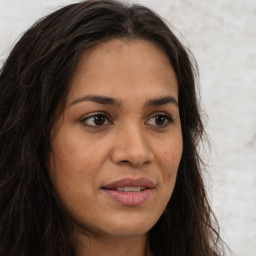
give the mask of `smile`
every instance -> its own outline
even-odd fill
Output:
[[[131,206],[139,205],[146,201],[151,195],[154,188],[154,183],[151,181],[145,178],[135,179],[126,178],[124,179],[118,180],[114,182],[103,187],[102,188],[102,189],[108,197],[120,204],[124,205]]]
[[[132,192],[139,192],[147,188],[145,187],[119,187],[115,189],[119,191]]]

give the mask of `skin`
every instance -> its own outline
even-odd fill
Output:
[[[52,148],[49,159],[49,170],[50,176],[62,203],[74,222],[74,229],[73,240],[77,249],[78,255],[99,255],[103,256],[128,255],[138,256],[151,255],[147,241],[147,233],[157,221],[163,212],[172,194],[176,179],[177,171],[182,153],[182,136],[178,105],[174,103],[178,100],[178,88],[176,76],[164,51],[153,43],[143,40],[124,40],[112,39],[86,51],[72,78],[66,106],[61,119],[56,122],[51,144]],[[111,198],[101,190],[102,186],[126,177],[133,178],[139,178],[144,177],[151,180],[155,185],[149,198],[141,204],[133,206],[122,205]],[[106,104],[84,99],[89,95],[94,95],[114,98],[117,104]],[[149,100],[162,98],[171,97],[170,102],[162,102],[158,104],[145,105]],[[101,122],[95,121],[95,116],[100,114]],[[172,118],[170,122],[167,117]]]

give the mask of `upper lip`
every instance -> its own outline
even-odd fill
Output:
[[[120,187],[141,187],[150,188],[154,188],[154,186],[155,186],[153,182],[147,178],[141,177],[143,178],[123,178],[115,181],[102,187],[103,188],[108,189],[112,189]]]

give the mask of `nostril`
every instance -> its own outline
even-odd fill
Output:
[[[146,164],[150,163],[153,159],[153,154],[150,149],[147,145],[140,145],[136,146],[128,147],[118,145],[114,147],[112,152],[111,153],[111,159],[115,164],[131,166],[136,167]]]
[[[123,160],[118,163],[131,166],[136,166],[139,164],[137,164],[132,161],[127,160]]]
[[[129,161],[127,160],[124,160],[120,162],[124,163],[129,163]]]

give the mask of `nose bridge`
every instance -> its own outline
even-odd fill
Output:
[[[151,150],[150,145],[144,130],[138,123],[134,123],[127,125],[121,126],[117,129],[116,136],[116,140],[114,148],[112,157],[114,162],[119,163],[127,163],[133,166],[139,166],[145,163],[151,162],[153,158],[153,154]]]

